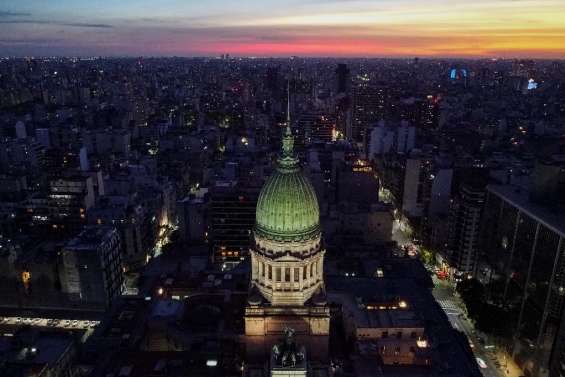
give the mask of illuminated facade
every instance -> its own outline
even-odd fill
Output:
[[[258,198],[251,253],[251,286],[245,317],[245,330],[248,341],[248,352],[251,358],[265,359],[271,346],[279,340],[286,328],[293,328],[299,340],[309,348],[315,348],[314,359],[327,357],[327,346],[329,330],[329,309],[326,305],[323,272],[324,251],[319,221],[319,206],[313,186],[302,173],[297,159],[294,155],[294,139],[288,126],[283,137],[282,153],[278,160],[277,169],[264,185]]]

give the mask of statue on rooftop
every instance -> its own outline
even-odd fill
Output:
[[[294,338],[295,330],[287,327],[284,331],[285,335],[283,342],[280,344],[274,345],[272,350],[274,358],[278,366],[285,367],[295,367],[299,363],[303,361],[305,356],[305,351],[303,346],[299,349],[296,343]]]

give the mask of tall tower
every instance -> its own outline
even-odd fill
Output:
[[[350,70],[348,69],[346,64],[341,63],[337,65],[336,71],[336,91],[338,94],[342,93],[346,93],[349,91],[350,83]]]
[[[302,173],[299,162],[294,153],[294,141],[290,127],[290,117],[287,115],[287,125],[283,134],[282,147],[275,172],[268,178],[259,195],[251,251],[251,273],[250,292],[245,317],[245,329],[248,342],[248,353],[255,354],[250,356],[266,357],[271,346],[279,341],[286,328],[292,328],[300,342],[319,351],[317,359],[327,356],[327,339],[329,331],[329,310],[326,304],[323,276],[323,259],[325,254],[319,220],[319,206],[313,186]]]

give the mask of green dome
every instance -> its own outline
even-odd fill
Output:
[[[319,207],[316,195],[313,187],[307,178],[302,174],[298,162],[293,152],[294,141],[288,123],[282,144],[282,153],[278,160],[277,170],[268,178],[259,195],[256,211],[255,235],[269,239],[283,241],[290,241],[310,239],[317,236],[320,232],[319,223]]]
[[[319,207],[316,195],[313,187],[307,178],[297,169],[293,171],[278,168],[275,173],[269,177],[261,191],[257,202],[255,234],[270,239],[283,241],[290,240],[300,240],[313,238],[319,234]]]

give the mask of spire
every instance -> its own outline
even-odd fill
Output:
[[[292,134],[291,126],[290,111],[290,80],[288,80],[287,85],[287,117],[285,131],[284,129],[282,140],[282,151],[281,155],[279,159],[279,169],[288,170],[288,169],[293,170],[297,167],[298,161],[294,155],[294,138]]]
[[[290,127],[290,82],[288,79],[287,84],[287,129],[291,128]]]

